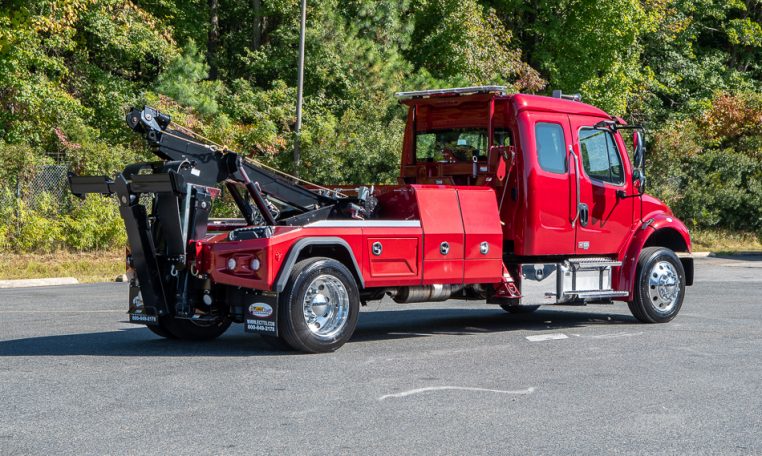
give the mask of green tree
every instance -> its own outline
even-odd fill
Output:
[[[543,88],[545,83],[538,73],[521,59],[521,52],[512,42],[512,34],[498,18],[494,9],[484,7],[475,0],[420,0],[416,6],[415,17],[415,28],[412,39],[415,44],[408,50],[407,55],[418,68],[424,68],[435,77],[446,80],[456,81],[461,80],[469,84],[479,84],[502,83],[510,85],[514,91],[536,91]]]

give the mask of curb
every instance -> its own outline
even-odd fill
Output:
[[[724,258],[737,259],[741,260],[745,257],[762,257],[762,252],[758,251],[750,251],[728,252],[710,252],[693,252],[690,254],[685,254],[685,256],[695,258]],[[679,253],[678,256],[682,256]]]
[[[79,281],[73,277],[61,277],[59,278],[24,279],[12,280],[0,280],[0,289],[34,287],[45,286],[68,285],[79,284]]]
[[[733,258],[734,257],[762,257],[762,251],[734,251],[732,252],[710,252],[709,257]]]

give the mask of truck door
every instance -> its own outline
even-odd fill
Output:
[[[572,144],[568,116],[564,114],[525,112],[518,119],[521,130],[522,144],[527,192],[525,197],[527,202],[523,249],[517,253],[524,255],[567,255],[575,253],[575,230],[572,226],[572,178],[569,171],[569,146]]]
[[[632,227],[634,198],[620,198],[617,193],[632,194],[631,168],[620,136],[608,130],[600,130],[592,127],[602,119],[590,117],[572,115],[570,118],[571,130],[575,140],[579,172],[580,204],[579,220],[576,224],[576,253],[581,255],[592,254],[613,254],[617,253]]]

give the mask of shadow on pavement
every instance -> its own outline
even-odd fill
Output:
[[[379,341],[404,338],[427,337],[435,335],[470,335],[524,330],[545,332],[602,325],[637,325],[637,321],[628,314],[578,312],[566,310],[539,310],[534,313],[525,315],[510,315],[501,310],[481,309],[443,309],[425,309],[366,311],[361,313],[357,329],[350,343],[360,341]],[[147,328],[139,327],[114,331],[46,336],[0,341],[0,356],[93,356],[160,357],[215,356],[229,357],[264,356],[280,356],[295,353],[275,350],[259,337],[243,333],[241,325],[234,325],[226,334],[216,340],[205,342],[193,342],[163,339],[151,333]]]
[[[713,253],[707,258],[712,259],[721,259],[741,261],[762,261],[762,252],[756,252],[734,253],[727,253],[719,252],[717,253]]]
[[[500,309],[420,309],[365,312],[361,313],[358,327],[351,341],[363,341],[382,340],[413,337],[426,337],[434,335],[460,335],[464,336],[489,333],[517,331],[541,331],[545,332],[575,328],[581,328],[599,325],[612,325],[617,324],[638,325],[637,320],[628,314],[583,312],[571,310],[542,308],[531,314],[511,315]]]

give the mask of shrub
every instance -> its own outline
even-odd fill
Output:
[[[731,94],[722,92],[716,94],[712,102],[704,112],[689,119],[669,122],[653,135],[654,139],[649,156],[649,175],[652,191],[671,205],[676,214],[692,226],[702,228],[722,228],[756,232],[762,234],[762,144],[762,96],[755,93],[745,93]]]
[[[123,222],[119,213],[119,207],[114,198],[102,197],[95,195],[90,195],[83,201],[76,201],[72,210],[62,218],[61,222],[65,230],[63,239],[67,247],[79,250],[108,250],[126,246],[126,234]]]

